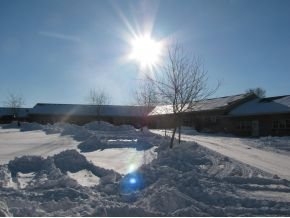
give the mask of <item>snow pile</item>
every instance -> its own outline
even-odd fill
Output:
[[[18,216],[270,216],[290,216],[290,182],[228,158],[206,149],[193,142],[183,142],[172,149],[168,149],[170,138],[158,136],[146,131],[145,132],[133,130],[115,131],[119,128],[102,123],[103,127],[95,123],[84,127],[67,124],[59,124],[43,126],[44,131],[57,131],[61,134],[69,134],[73,137],[77,136],[81,138],[83,134],[88,134],[80,144],[84,153],[74,150],[67,150],[49,157],[27,156],[16,158],[5,165],[0,166],[0,214]],[[137,143],[142,151],[145,165],[139,166],[134,158],[131,159],[130,152],[137,149]],[[115,170],[108,169],[113,165],[123,165],[132,169],[123,175]],[[157,158],[151,159],[153,150],[157,152]],[[104,168],[105,157],[110,160]],[[130,162],[121,161],[120,156]]]
[[[177,147],[172,150],[160,150],[158,158],[149,165],[142,167],[139,171],[143,176],[146,186],[142,193],[142,198],[137,199],[136,204],[154,212],[161,212],[165,215],[182,216],[225,216],[232,215],[236,216],[249,214],[254,215],[258,215],[277,214],[281,215],[290,214],[289,206],[290,199],[286,202],[275,202],[271,200],[250,198],[247,196],[241,196],[239,193],[246,190],[264,190],[265,192],[269,189],[268,184],[282,184],[288,193],[290,189],[290,183],[286,180],[273,179],[271,176],[253,168],[245,167],[243,174],[239,174],[235,170],[237,163],[214,153],[210,153],[196,145],[184,143],[183,146]],[[259,187],[254,188],[253,184],[258,184]],[[279,190],[275,195],[280,195]],[[216,169],[214,174],[212,168]],[[275,209],[270,208],[274,205]],[[222,165],[227,167],[221,168]],[[228,168],[225,172],[224,168]]]
[[[95,165],[98,166],[108,169],[112,169],[120,173],[121,174],[126,174],[138,168],[144,163],[150,163],[157,156],[154,148],[144,151],[136,151],[136,149],[132,148],[112,148],[110,149],[98,150],[98,151],[82,153],[85,157]]]
[[[9,169],[12,174],[12,176],[15,176],[17,172],[25,173],[36,172],[40,171],[41,167],[42,169],[43,158],[39,156],[22,156],[24,157],[16,158],[12,161],[10,161],[8,165]]]
[[[279,137],[273,137],[270,136],[266,137],[262,137],[259,139],[254,141],[257,142],[252,144],[256,145],[260,148],[267,149],[273,151],[277,151],[280,153],[290,152],[290,138],[289,136]]]
[[[43,125],[42,125],[38,123],[32,122],[34,123],[20,122],[18,126],[18,122],[14,121],[12,122],[11,123],[2,125],[2,128],[5,129],[12,129],[17,128],[21,130],[19,131],[26,131],[41,130],[43,129]]]
[[[0,126],[4,129],[11,129],[18,128],[18,126],[17,122],[14,121],[8,124],[4,124]]]
[[[73,124],[59,123],[58,123],[53,126],[55,127],[59,127],[57,128],[61,129],[61,135],[68,135],[73,136],[74,139],[78,141],[82,141],[86,139],[91,136],[91,133],[84,128],[84,127]]]
[[[107,144],[101,142],[97,136],[93,136],[89,138],[83,142],[78,145],[78,149],[79,148],[81,152],[90,152],[95,151],[100,149],[101,150],[105,149],[107,146]]]
[[[115,126],[109,123],[102,121],[95,121],[84,125],[84,129],[85,128],[89,130],[98,131],[135,131],[135,129],[134,127],[129,125],[125,125]]]
[[[29,123],[23,122],[22,124],[21,122],[20,130],[23,131],[30,131],[37,130],[41,130],[43,129],[43,125],[42,125],[38,123]]]
[[[25,156],[18,158],[16,158],[8,163],[8,165],[1,165],[0,171],[1,187],[10,187],[22,189],[24,188],[29,189],[42,188],[46,187],[47,188],[57,184],[61,183],[65,184],[63,180],[68,181],[75,186],[78,186],[76,182],[70,181],[69,177],[66,176],[68,172],[71,177],[75,177],[77,173],[81,175],[86,171],[86,175],[91,175],[90,177],[101,179],[101,180],[113,175],[116,180],[120,178],[120,175],[118,173],[111,170],[104,169],[94,165],[87,161],[85,157],[80,154],[75,150],[68,150],[47,158],[47,159],[37,156]],[[87,179],[91,182],[90,178]],[[15,183],[12,186],[11,183]],[[82,178],[84,183],[84,178]],[[98,183],[94,184],[97,185]]]
[[[10,215],[9,210],[6,204],[7,203],[5,203],[2,201],[0,201],[0,216],[3,217],[11,217],[11,213]]]
[[[10,171],[9,170],[7,165],[1,165],[0,168],[0,187],[8,187],[6,188],[14,187],[14,182],[12,180],[12,176]]]
[[[68,149],[76,149],[79,142],[75,141],[71,136],[60,136],[60,134],[45,134],[45,132],[41,130],[27,131],[19,131],[19,129],[0,129],[0,164],[7,164],[11,160],[12,160],[16,157],[20,157],[24,155],[33,155],[45,157],[56,154]]]
[[[94,186],[99,184],[99,177],[95,176],[91,171],[86,170],[82,170],[75,173],[72,173],[68,171],[67,174],[69,177],[77,181],[80,185],[84,186],[88,186],[89,187]]]
[[[104,139],[100,140],[98,136],[93,136],[78,145],[78,149],[79,148],[81,152],[90,152],[100,150],[116,148],[134,148],[138,151],[141,151],[151,149],[154,145],[143,139],[133,139],[129,138],[125,139],[120,139],[118,136],[118,139],[111,139],[113,138],[108,139]]]
[[[139,170],[123,176],[111,170],[106,170],[93,165],[77,152],[72,150],[63,152],[48,159],[27,157],[19,158],[9,163],[10,168],[15,176],[16,182],[19,172],[35,172],[34,185],[30,182],[19,193],[18,189],[0,189],[1,195],[11,214],[15,215],[36,216],[71,216],[75,215],[84,216],[220,216],[241,216],[290,215],[290,199],[276,200],[266,194],[275,192],[279,195],[283,192],[290,193],[290,183],[286,180],[274,179],[270,176],[253,168],[241,166],[243,172],[239,173],[235,169],[238,163],[202,148],[196,144],[184,143],[171,150],[167,149],[168,141],[159,140],[160,144],[158,150],[158,157],[149,164],[142,166]],[[81,186],[72,178],[72,174],[81,176],[88,172],[101,179],[93,186]],[[46,174],[47,179],[40,181],[41,175]],[[32,163],[41,165],[35,169]],[[258,192],[263,190],[263,196]],[[28,205],[27,198],[31,199]],[[19,166],[23,164],[27,167]]]
[[[284,150],[283,152],[278,150],[279,149],[274,149],[276,142],[272,140],[273,145],[270,147],[265,145],[262,140],[250,138],[243,138],[228,136],[223,136],[216,134],[201,134],[197,135],[182,135],[182,140],[190,142],[197,142],[202,146],[214,151],[225,155],[229,157],[239,161],[247,165],[248,164],[252,166],[252,167],[256,167],[269,173],[285,179],[290,179],[290,170],[289,166],[290,160],[288,153]],[[153,131],[159,134],[163,133],[159,130],[155,130]],[[228,169],[229,166],[225,165],[222,165],[223,168]],[[282,138],[278,139],[283,141]]]

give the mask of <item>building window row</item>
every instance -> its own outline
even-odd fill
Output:
[[[273,123],[273,129],[290,129],[290,120],[274,120]]]
[[[251,126],[251,121],[240,121],[237,127],[237,129],[242,130],[251,130],[252,124]]]

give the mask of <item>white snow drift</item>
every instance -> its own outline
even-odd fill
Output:
[[[145,131],[141,132],[130,126],[115,126],[105,123],[94,122],[83,126],[59,123],[54,125],[22,124],[20,131],[15,129],[15,123],[0,129],[0,145],[5,159],[0,167],[0,215],[17,216],[270,216],[290,216],[290,182],[273,174],[225,156],[201,146],[192,141],[183,142],[172,149],[168,149],[170,137],[164,137]]]
[[[182,135],[182,140],[196,142],[201,145],[212,150],[221,154],[250,165],[257,168],[269,173],[273,174],[286,179],[290,180],[290,158],[288,148],[290,149],[290,137],[264,137],[260,139],[241,138],[230,136],[225,136],[213,134],[200,134],[185,127],[185,130]],[[164,130],[154,130],[153,132],[164,135]]]

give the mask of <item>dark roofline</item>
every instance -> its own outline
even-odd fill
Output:
[[[103,105],[87,104],[69,104],[63,103],[65,104],[61,103],[38,103],[33,107],[36,107],[38,105],[59,105],[74,106],[94,106],[92,107],[101,106],[107,106],[122,107],[146,107],[148,106],[138,105],[113,105],[115,104],[110,105],[106,104],[107,105]]]
[[[289,97],[290,95],[285,95],[281,96],[275,96],[263,98],[258,102],[272,102],[272,101],[280,99],[285,97]]]
[[[70,105],[87,106],[110,106],[127,107],[146,107],[148,106],[138,105],[117,105],[113,104],[109,105],[103,105],[87,104],[76,104],[60,103],[45,103],[39,102],[41,103],[36,103],[36,105],[34,107],[37,105]],[[246,95],[244,96],[248,95],[252,95],[252,92],[251,94],[243,93],[241,94],[231,95],[219,97],[204,99],[198,101],[196,102],[207,100],[211,100],[224,98],[237,96]],[[163,105],[159,105],[157,106],[161,106]],[[156,106],[151,106],[154,107]]]
[[[219,97],[204,99],[202,99],[195,102],[199,102],[207,100],[212,100],[226,98],[238,96],[243,96],[241,95],[248,96],[254,95],[257,96],[253,93],[243,93],[241,94],[231,95]]]
[[[257,113],[252,113],[240,115],[227,115],[227,117],[232,118],[246,117],[255,116],[255,117],[258,116],[265,116],[280,115],[289,114],[290,112],[261,112]]]
[[[224,111],[224,115],[229,113],[231,110],[247,101],[249,101],[255,98],[259,98],[258,97],[256,94],[252,93],[244,93],[242,94],[232,95],[220,97],[217,97],[209,99],[202,99],[194,103],[202,103],[208,101],[216,100],[217,99],[230,98],[234,97],[241,96],[241,98],[227,103],[228,104],[223,106],[210,109],[204,109],[189,111],[184,111],[181,113],[185,114],[192,113],[196,114],[201,113],[213,112],[220,111]],[[150,114],[151,112],[148,115],[149,117],[166,115],[173,114],[171,113],[164,113],[154,114]],[[168,104],[169,105],[159,105],[155,107],[162,106],[173,106]]]
[[[0,107],[0,109],[31,109],[33,108],[19,107],[15,108],[13,107]]]

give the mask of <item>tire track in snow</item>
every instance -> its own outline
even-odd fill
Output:
[[[210,149],[229,157],[262,170],[269,173],[278,175],[279,177],[284,178],[290,180],[290,157],[284,155],[258,149],[250,147],[247,145],[240,143],[236,144],[232,138],[226,139],[228,138],[223,138],[222,142],[220,142],[213,137],[210,138],[201,136],[194,136],[182,135],[182,139],[188,141],[194,141],[203,146]],[[248,168],[242,167],[242,173],[247,175],[254,173]]]

